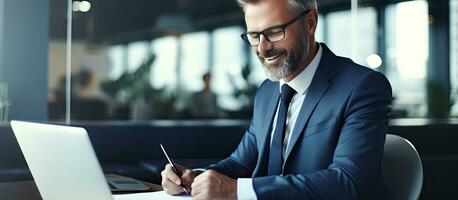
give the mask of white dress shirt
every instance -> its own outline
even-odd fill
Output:
[[[299,74],[292,80],[288,83],[286,83],[283,79],[279,81],[279,85],[280,89],[283,84],[287,84],[292,88],[296,91],[296,93],[291,100],[290,105],[288,109],[286,121],[285,134],[283,146],[283,153],[286,152],[285,150],[289,143],[291,137],[291,133],[293,129],[306,95],[308,89],[311,83],[318,66],[321,59],[322,53],[322,48],[318,43],[318,51],[310,64]],[[239,200],[257,200],[256,194],[254,190],[252,182],[252,178],[237,178],[237,196]],[[273,138],[274,131],[276,127],[277,115],[276,114],[272,123],[272,127],[271,138]],[[278,104],[276,113],[277,113],[279,109],[279,105]]]

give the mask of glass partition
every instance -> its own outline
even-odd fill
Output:
[[[458,117],[458,0],[451,0],[450,3],[450,41],[451,49],[450,54],[451,60],[450,58],[451,68],[451,77],[450,77],[452,89],[451,94],[452,104],[450,112],[452,117]]]
[[[334,12],[327,14],[327,43],[330,49],[333,50],[336,55],[352,58],[354,62],[363,65],[368,66],[367,59],[369,56],[377,52],[377,18],[375,9],[371,7],[362,7],[358,9],[357,27],[356,32],[352,32],[352,27],[349,25],[352,24],[352,10],[347,10]],[[352,41],[353,34],[356,34],[357,41]],[[356,51],[353,53],[353,47]]]
[[[426,100],[426,73],[429,51],[428,8],[427,1],[412,1],[404,2],[387,6],[386,11],[386,57],[386,74],[392,84],[394,100],[394,109],[398,115],[409,117],[422,117],[426,116],[427,109]]]
[[[241,109],[242,103],[236,98],[235,93],[245,87],[247,83],[243,81],[242,70],[245,66],[247,58],[244,44],[240,37],[244,30],[241,26],[238,27],[230,27],[220,28],[213,31],[214,51],[213,50],[214,60],[214,66],[212,72],[213,74],[212,87],[221,98],[218,99],[218,106],[228,111],[235,111]]]
[[[73,4],[72,79],[72,120],[121,120],[247,118],[251,117],[251,111],[256,88],[266,78],[263,68],[258,59],[242,41],[240,35],[245,29],[243,14],[232,0],[225,0],[211,6],[198,1],[191,3],[182,3],[144,0],[131,5],[118,1],[103,2],[87,1],[91,6],[80,8],[81,2]],[[357,63],[372,68],[385,74],[392,84],[394,95],[393,117],[425,117],[427,110],[426,81],[429,56],[429,24],[428,2],[424,0],[408,1],[386,4],[369,1],[359,2],[355,10],[350,10],[352,1],[348,0],[343,3],[319,2],[319,19],[315,40],[326,43],[337,55],[348,57]],[[65,110],[61,100],[65,91],[65,30],[65,5],[61,1],[53,0],[51,8],[53,18],[51,22],[51,40],[49,48],[49,116],[51,120],[63,120]],[[457,1],[450,0],[451,84],[452,99],[456,102],[458,91],[457,60]],[[458,106],[451,106],[451,115],[458,116]],[[209,12],[208,6],[218,11]]]

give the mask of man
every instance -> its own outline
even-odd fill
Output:
[[[188,108],[190,116],[196,118],[216,118],[219,114],[219,108],[217,104],[217,97],[215,93],[213,93],[210,87],[211,75],[208,71],[202,77],[202,79],[204,86],[202,90],[192,94],[189,103]]]
[[[179,178],[168,165],[162,173],[162,185],[168,194],[181,194],[183,190],[180,184],[189,189],[194,199],[372,199],[383,198],[383,189],[381,179],[381,162],[391,103],[391,86],[382,74],[356,64],[349,59],[336,56],[323,44],[316,43],[314,35],[317,25],[318,14],[315,0],[238,0],[245,13],[245,19],[248,32],[242,36],[259,58],[271,80],[264,81],[258,89],[255,99],[253,117],[250,125],[237,149],[227,158],[214,165],[209,166],[205,171],[191,170],[182,166],[178,167],[185,173]]]

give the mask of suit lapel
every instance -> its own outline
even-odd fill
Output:
[[[327,89],[329,85],[329,83],[325,81],[316,81],[317,84],[311,85],[306,95],[304,102],[302,106],[292,133],[285,155],[285,164],[289,156],[298,139],[301,135],[301,133],[308,121],[314,109],[323,95]]]
[[[272,122],[276,112],[279,99],[279,92],[278,83],[273,85],[277,87],[272,89],[274,91],[272,95],[269,99],[269,102],[265,105],[268,105],[265,115],[264,119],[260,122],[265,125],[259,126],[262,127],[261,134],[259,134],[259,138],[261,142],[261,148],[260,148],[258,161],[257,168],[253,173],[253,177],[262,175],[268,173],[264,171],[262,171],[266,169],[268,158],[266,150],[267,149],[269,149],[265,147],[270,147],[270,144],[266,144],[271,141],[268,137],[270,136],[270,132],[272,131]]]
[[[329,87],[329,80],[333,77],[336,58],[336,56],[328,49],[326,45],[321,44],[322,49],[323,48],[321,61],[315,74],[311,84],[308,90],[299,114],[292,132],[291,138],[287,147],[285,154],[285,160],[284,164],[285,166],[291,153],[296,143],[302,134],[304,128],[308,122],[316,106]]]

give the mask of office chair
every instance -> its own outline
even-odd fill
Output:
[[[384,154],[382,162],[382,178],[386,188],[389,199],[394,200],[417,200],[419,197],[421,192],[423,181],[423,169],[420,157],[412,143],[405,139],[397,135],[387,134],[384,149]]]

